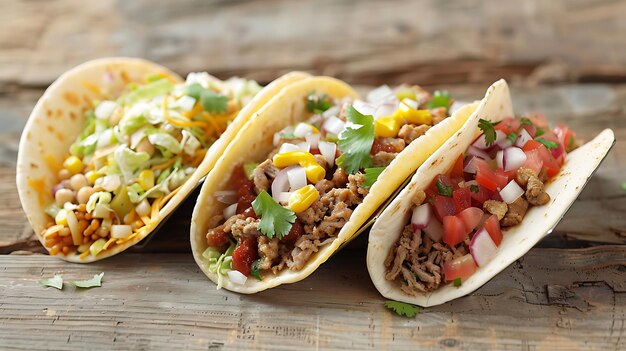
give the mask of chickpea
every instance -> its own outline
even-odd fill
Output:
[[[58,176],[59,180],[63,180],[68,179],[70,178],[71,174],[66,168],[62,169],[58,172]]]
[[[153,155],[155,151],[155,147],[149,142],[148,138],[145,138],[137,145],[136,150],[138,152],[144,152],[150,155],[151,156]]]
[[[70,185],[73,190],[77,191],[82,188],[88,186],[88,181],[87,179],[84,175],[79,173],[74,175],[70,178]]]
[[[68,202],[72,203],[74,200],[75,195],[73,191],[69,189],[59,189],[56,193],[55,195],[55,199],[58,206],[62,208],[65,203]]]
[[[88,201],[91,195],[95,193],[95,191],[92,187],[88,186],[87,186],[80,188],[77,193],[77,200],[79,204],[86,204]]]

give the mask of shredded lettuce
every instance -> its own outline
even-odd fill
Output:
[[[88,201],[86,205],[86,209],[88,213],[89,213],[93,212],[96,206],[96,204],[100,204],[107,205],[111,203],[112,197],[110,193],[105,191],[100,191],[102,192],[96,192],[90,196]]]
[[[209,268],[208,266],[210,272],[216,274],[218,278],[217,289],[221,289],[223,285],[223,278],[227,273],[231,269],[232,255],[236,247],[236,243],[232,242],[231,243],[228,249],[216,259],[217,258],[212,257],[208,259],[209,263]]]
[[[145,85],[137,87],[137,88],[123,95],[118,99],[118,103],[123,106],[133,105],[139,101],[144,100],[150,99],[168,93],[174,89],[174,85],[166,79],[160,79],[151,82]]]
[[[144,152],[136,152],[132,150],[125,145],[122,145],[115,150],[114,155],[115,160],[122,174],[122,175],[126,184],[134,178],[134,173],[139,169],[145,166],[150,159],[150,155]]]
[[[196,137],[192,134],[186,130],[182,130],[182,133],[183,137],[181,141],[181,144],[183,149],[186,154],[190,155],[194,155],[196,150],[201,146],[200,143]]]
[[[150,143],[157,147],[161,150],[166,150],[173,154],[179,154],[182,150],[181,142],[180,144],[172,135],[158,129],[149,129],[145,132],[148,137]]]
[[[247,104],[262,88],[256,81],[243,79],[243,78],[234,77],[225,81],[226,86],[232,91],[234,100],[241,105]]]
[[[131,202],[136,204],[142,201],[145,193],[143,189],[138,183],[135,183],[130,186],[127,187],[127,192]]]

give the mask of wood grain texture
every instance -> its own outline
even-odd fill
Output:
[[[33,349],[160,349],[170,347],[192,350],[247,348],[280,350],[299,349],[404,349],[449,347],[459,350],[549,349],[554,350],[616,350],[625,348],[626,284],[623,279],[626,268],[626,246],[605,246],[581,250],[535,249],[473,294],[442,306],[425,309],[414,319],[398,317],[385,309],[367,274],[363,253],[347,250],[341,252],[307,280],[250,296],[218,291],[201,273],[189,254],[167,255],[125,255],[87,266],[69,264],[47,256],[0,256],[0,348]],[[102,288],[78,290],[66,284],[63,291],[38,286],[37,280],[61,273],[66,280],[83,279],[101,271],[105,272]]]

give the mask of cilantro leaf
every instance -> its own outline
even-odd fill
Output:
[[[545,134],[545,131],[543,129],[539,128],[537,128],[535,136],[538,137]]]
[[[397,314],[401,316],[410,317],[414,317],[420,312],[421,308],[418,306],[401,302],[389,300],[384,303],[384,306],[393,311]]]
[[[256,259],[251,265],[251,268],[250,275],[256,278],[257,280],[262,281],[262,277],[260,273],[260,259]]]
[[[91,279],[78,281],[72,281],[71,283],[77,287],[82,288],[100,287],[102,285],[101,281],[104,274],[104,272],[103,272],[99,274],[95,274]]]
[[[460,277],[455,279],[454,278],[453,285],[456,287],[460,287],[462,284],[462,279]]]
[[[479,128],[481,129],[485,136],[485,142],[487,146],[491,146],[495,141],[496,137],[496,132],[494,126],[495,126],[501,122],[496,122],[494,123],[487,120],[481,119],[479,121]]]
[[[199,83],[193,83],[187,87],[185,92],[188,96],[192,97],[201,103],[204,110],[210,113],[218,114],[227,112],[228,108],[227,106],[228,102],[228,98],[226,96],[218,94],[201,86]]]
[[[443,107],[448,108],[450,104],[450,99],[451,99],[450,95],[448,91],[440,91],[438,90],[434,92],[432,97],[430,101],[428,102],[427,107],[428,109],[432,109],[440,107]]]
[[[478,193],[479,191],[479,186],[477,185],[472,184],[471,186],[470,184],[470,191],[474,193]]]
[[[63,279],[61,275],[55,274],[54,277],[45,279],[38,280],[40,285],[48,287],[53,287],[57,289],[62,290],[63,283]]]
[[[372,160],[370,154],[375,135],[374,120],[373,115],[363,115],[352,106],[348,106],[345,115],[350,122],[361,126],[357,128],[350,126],[346,127],[339,135],[338,146],[342,154],[337,160],[337,164],[349,174],[353,174],[357,172],[362,168],[367,168],[371,166]]]
[[[556,142],[547,140],[541,137],[536,139],[534,139],[544,145],[546,148],[550,150],[558,147],[560,145]]]
[[[513,132],[508,135],[507,134],[507,139],[512,143],[514,143],[516,140],[518,136],[517,133]]]
[[[318,114],[323,112],[329,109],[332,105],[326,94],[318,95],[313,91],[306,97],[306,107],[309,112],[313,112]]]
[[[291,229],[292,225],[296,221],[296,216],[294,212],[282,206],[273,200],[273,199],[266,191],[262,191],[252,203],[252,206],[255,214],[261,218],[261,220],[258,226],[259,231],[270,239],[276,237],[280,239],[284,236],[288,234]]]
[[[363,176],[364,176],[365,180],[362,186],[369,189],[377,180],[380,174],[384,171],[385,167],[378,167],[374,168],[365,168],[365,172]]]
[[[529,119],[525,117],[521,117],[520,120],[522,126],[527,125],[532,125],[532,123]]]
[[[439,194],[444,196],[451,197],[452,197],[453,189],[453,187],[451,186],[446,186],[441,180],[437,180],[436,184]]]

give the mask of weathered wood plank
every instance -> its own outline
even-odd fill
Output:
[[[206,280],[189,255],[125,255],[86,266],[70,264],[45,256],[0,256],[0,348],[38,349],[158,349],[173,345],[183,349],[271,348],[277,350],[296,349],[393,349],[453,347],[460,350],[493,349],[547,349],[558,350],[621,349],[625,348],[626,286],[624,281],[626,246],[604,246],[584,250],[535,249],[473,294],[442,306],[426,309],[414,319],[399,318],[386,310],[367,273],[363,252],[344,250],[306,280],[252,296],[239,295],[225,291],[218,291]],[[101,271],[105,272],[102,287],[81,291],[66,285],[63,291],[40,287],[36,280],[59,273],[67,280],[86,278]]]

